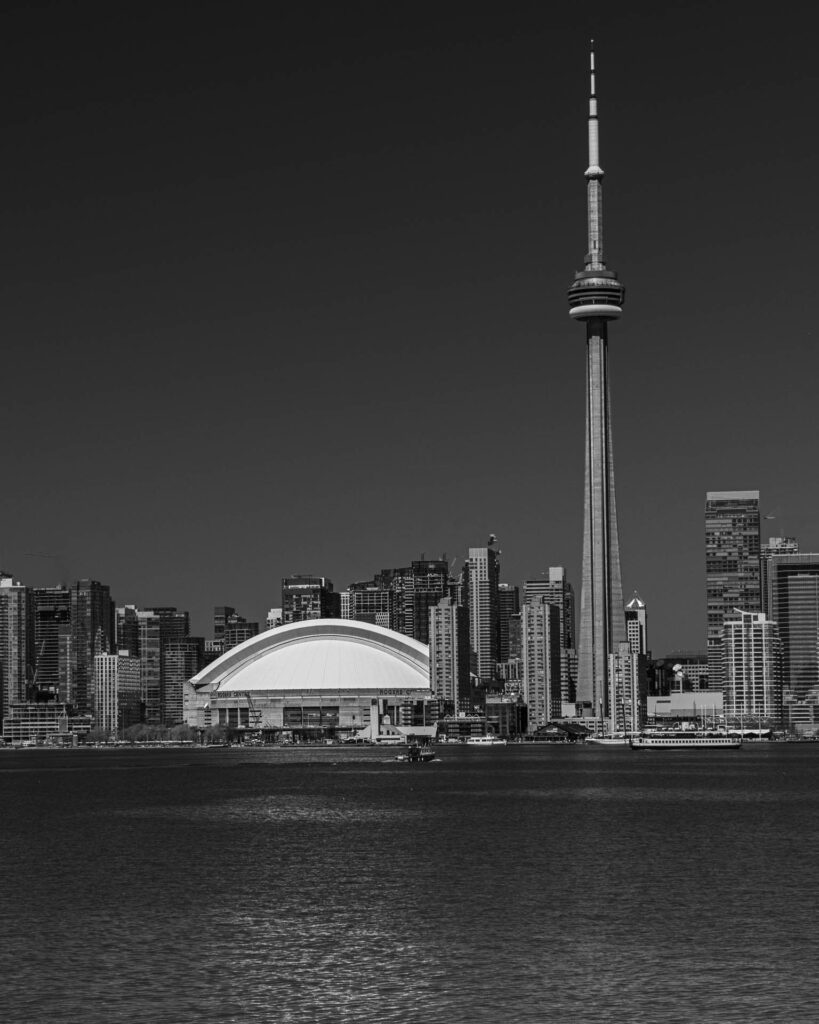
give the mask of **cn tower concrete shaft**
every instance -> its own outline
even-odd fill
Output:
[[[580,628],[579,635],[577,700],[593,707],[595,715],[607,712],[608,674],[608,655],[625,637],[625,633],[616,510],[607,359],[607,327],[606,320],[587,320],[587,352],[584,523]]]

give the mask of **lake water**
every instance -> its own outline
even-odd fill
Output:
[[[748,744],[740,751],[643,751],[574,747],[441,748],[441,761],[423,765],[396,764],[387,751],[356,748],[0,752],[0,1016],[6,1022],[170,1022],[437,1022],[812,1022],[819,1019],[815,985],[819,859],[819,744]]]

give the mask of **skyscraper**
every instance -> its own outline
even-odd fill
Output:
[[[75,705],[80,713],[94,713],[94,658],[99,654],[113,651],[116,632],[115,619],[115,606],[108,586],[91,579],[80,579],[70,587],[70,631],[69,670],[67,684],[67,701]]]
[[[283,624],[313,619],[334,618],[340,617],[340,594],[334,591],[333,584],[329,578],[306,575],[294,575],[282,579],[282,602]]]
[[[585,323],[587,352],[585,459],[584,525],[577,700],[589,706],[593,714],[605,713],[608,700],[608,659],[625,637],[614,480],[613,453],[607,361],[607,323],[621,315],[624,289],[614,272],[606,268],[603,250],[602,208],[602,170],[599,164],[599,147],[594,50],[590,57],[590,89],[588,131],[589,165],[585,173],[587,188],[588,249],[583,270],[578,272],[568,293],[571,317]]]
[[[560,673],[562,701],[570,703],[576,700],[576,691],[577,662],[575,640],[575,603],[573,587],[567,580],[564,567],[551,565],[546,576],[524,582],[524,603],[533,603],[542,596],[548,603],[557,607],[559,612],[560,632]]]
[[[500,583],[498,592],[499,602],[499,661],[506,662],[511,658],[520,656],[520,650],[511,643],[510,636],[510,622],[513,617],[520,614],[520,593],[518,587],[508,583]]]
[[[752,725],[754,718],[776,725],[780,724],[782,715],[782,686],[780,640],[777,623],[770,621],[763,612],[738,611],[726,617],[723,626],[725,655],[724,660],[724,707],[726,716],[737,718],[751,717],[745,724]]]
[[[29,588],[0,571],[0,688],[2,700],[0,704],[0,719],[4,719],[8,714],[11,705],[27,701],[27,685],[31,677],[31,669],[33,658],[33,630],[31,592]]]
[[[117,610],[117,625],[118,649],[140,659],[141,667],[141,683],[145,722],[152,725],[164,724],[165,719],[165,649],[169,643],[187,638],[190,631],[188,612],[171,607],[160,607],[141,610],[129,605]],[[176,694],[172,700],[175,716],[178,709],[179,700]]]
[[[735,612],[759,612],[761,607],[760,531],[759,490],[707,492],[705,505],[707,620],[707,642],[710,689],[720,689],[724,681],[723,652],[723,626],[726,617]]]
[[[470,644],[476,659],[476,674],[484,687],[491,687],[495,682],[499,657],[499,608],[498,591],[500,570],[498,553],[491,544],[481,548],[470,548],[467,561],[468,577],[468,600]]]
[[[647,644],[647,615],[646,606],[635,590],[633,599],[625,606],[625,613],[627,640],[630,650],[636,655],[647,655],[648,651]]]
[[[36,699],[41,699],[46,696],[54,700],[58,699],[62,682],[64,686],[68,676],[67,653],[69,649],[71,600],[68,589],[61,586],[43,588],[32,588],[34,626],[34,687]]]
[[[776,536],[771,538],[761,544],[760,555],[761,585],[761,606],[763,611],[769,614],[768,599],[769,560],[775,556],[795,554],[800,553],[797,538]]]
[[[545,598],[539,597],[525,603],[521,610],[522,694],[528,710],[528,732],[533,733],[553,719],[561,715],[560,661],[560,623],[559,608],[547,602]]]
[[[766,604],[769,617],[778,624],[782,653],[785,710],[789,724],[798,729],[813,729],[819,722],[819,553],[771,555],[767,562],[768,582]]]
[[[204,638],[187,636],[183,638],[170,640],[165,646],[163,661],[163,704],[164,708],[163,723],[170,726],[183,723],[183,694],[185,684],[204,667]]]
[[[434,695],[452,705],[451,712],[469,710],[470,668],[469,627],[466,609],[447,596],[429,610],[429,649],[430,685]]]

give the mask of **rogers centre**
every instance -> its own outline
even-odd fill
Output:
[[[214,726],[259,731],[269,739],[298,740],[372,738],[394,731],[395,725],[413,725],[423,713],[423,705],[431,698],[428,646],[389,629],[367,623],[341,619],[314,619],[278,627],[252,638],[226,652],[187,683],[184,696],[185,722],[199,729]]]

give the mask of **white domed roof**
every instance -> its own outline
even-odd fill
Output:
[[[244,691],[263,691],[274,692],[316,690],[332,691],[429,690],[429,655],[427,646],[392,630],[353,620],[323,619],[305,621],[275,628],[250,639],[227,652],[197,675],[191,682],[198,688],[205,685],[221,692]]]

